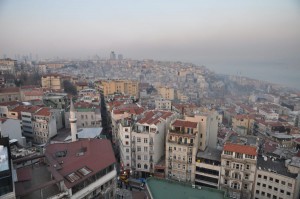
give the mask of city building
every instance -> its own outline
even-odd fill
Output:
[[[43,75],[41,79],[42,87],[44,89],[59,90],[63,89],[63,85],[64,77],[60,74],[45,74],[47,75]]]
[[[199,150],[197,154],[195,167],[196,165],[195,174],[195,185],[208,187],[212,188],[219,189],[221,172],[221,155],[222,151],[214,148],[207,147],[204,151]]]
[[[159,88],[158,86],[158,91],[162,98],[168,100],[174,100],[175,98],[175,92],[174,88],[167,87],[161,86]]]
[[[100,127],[102,124],[101,114],[100,111],[100,107],[99,105],[95,105],[91,103],[85,102],[76,102],[74,105],[74,106],[76,113],[76,118],[78,118],[77,126],[78,128],[95,127]],[[66,128],[70,128],[70,123],[68,119],[70,115],[70,112],[68,111],[66,112],[65,113],[65,126]]]
[[[120,93],[132,96],[136,98],[139,98],[139,82],[134,80],[102,80],[102,87],[104,96],[113,95],[111,94]]]
[[[155,99],[155,108],[161,110],[171,110],[172,108],[172,104],[171,100],[167,100],[162,98],[158,99]]]
[[[0,74],[15,74],[16,67],[17,65],[17,61],[9,58],[5,58],[7,59],[0,59]]]
[[[10,102],[4,102],[0,103],[0,118],[6,118],[8,116],[8,112],[16,107],[20,105],[20,102],[16,101],[12,101]]]
[[[116,162],[110,141],[105,139],[84,139],[67,143],[57,143],[46,145],[44,154],[21,159],[14,161],[17,175],[17,180],[15,184],[16,188],[16,197],[21,198],[69,198],[73,199],[82,198],[104,198],[111,199],[115,198],[115,194],[117,181],[116,179],[117,175],[115,163]],[[35,166],[30,166],[29,162],[34,162]]]
[[[68,94],[66,93],[59,93],[45,92],[43,98],[43,103],[47,106],[53,108],[60,109],[64,109],[64,110],[68,107],[70,102],[69,101]]]
[[[7,137],[0,137],[0,177],[1,181],[0,186],[0,198],[3,199],[14,199],[16,198],[15,194],[15,190],[13,174],[13,170],[11,158],[11,154],[9,142],[9,138]]]
[[[19,145],[26,147],[26,140],[24,136],[23,138],[21,124],[21,120],[17,119],[13,119],[3,118],[1,119],[0,120],[0,134],[4,137],[9,137],[10,140],[15,142],[16,141],[17,141]]]
[[[21,101],[21,97],[20,88],[16,87],[9,87],[7,88],[0,88],[0,102],[4,102],[17,101]]]
[[[252,198],[259,199],[265,199],[269,198],[276,199],[299,199],[300,179],[300,175],[299,170],[294,171],[288,169],[289,161],[280,160],[273,158],[269,158],[266,156],[258,156],[257,163],[256,179],[254,187],[254,197]],[[300,161],[298,161],[296,165],[300,168]]]
[[[194,183],[195,179],[195,169],[196,155],[199,147],[200,139],[199,137],[200,125],[199,123],[185,120],[180,120],[178,119],[172,122],[167,134],[166,143],[166,174],[167,178],[170,178],[176,180]]]
[[[226,191],[229,195],[231,197],[239,199],[239,198],[248,199],[253,198],[253,194],[257,161],[257,156],[258,150],[256,137],[244,137],[240,136],[232,135],[224,146],[224,148],[221,157],[221,171],[220,188]]]
[[[52,112],[51,112],[50,108],[46,107],[42,107],[44,108],[41,108],[33,114],[33,120],[32,124],[34,133],[34,138],[33,140],[35,143],[42,144],[46,143],[51,138],[57,134],[56,119]]]

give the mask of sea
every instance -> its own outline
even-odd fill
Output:
[[[270,83],[277,84],[291,88],[295,89],[300,90],[300,62],[298,66],[289,66],[282,64],[258,64],[244,65],[246,64],[240,65],[220,65],[222,64],[214,65],[204,65],[209,69],[218,74],[235,75],[242,76],[265,81]]]

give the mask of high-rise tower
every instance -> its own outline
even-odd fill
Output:
[[[76,141],[77,133],[77,122],[76,113],[72,99],[71,98],[70,111],[70,116],[69,120],[70,122],[71,132],[72,142]]]

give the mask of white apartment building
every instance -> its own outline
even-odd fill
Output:
[[[285,161],[268,158],[267,156],[259,156],[257,162],[256,180],[254,190],[254,199],[269,199],[267,198],[275,199],[299,199],[300,179],[300,174],[298,174],[298,171],[288,170],[289,161]],[[298,164],[300,167],[300,160]]]
[[[191,182],[195,182],[195,168],[196,156],[198,149],[200,141],[199,134],[200,128],[199,123],[185,120],[181,120],[177,119],[171,125],[167,135],[166,144],[166,155],[165,159],[166,163],[166,176],[169,178],[180,181]]]
[[[255,176],[257,159],[257,150],[256,138],[250,139],[244,138],[237,136],[232,136],[229,141],[225,145],[221,157],[221,177],[220,184],[221,189],[226,190],[230,197],[236,198],[247,199],[253,198],[253,192],[255,180]]]
[[[166,133],[166,129],[172,119],[178,115],[171,112],[165,111],[147,111],[140,116],[139,119],[124,118],[119,122],[118,133],[121,163],[124,170],[132,170],[134,176],[147,177],[154,172],[154,166],[157,164],[164,154],[164,146]]]
[[[156,99],[155,102],[155,108],[161,110],[170,110],[172,109],[172,105],[171,100],[167,100],[162,98],[158,99]]]
[[[35,113],[33,115],[33,122],[34,138],[34,142],[41,144],[46,143],[49,139],[57,134],[56,119],[52,112],[51,112],[50,108],[46,107],[44,107],[40,109]]]

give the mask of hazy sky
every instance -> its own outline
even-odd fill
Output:
[[[97,54],[103,58],[109,56],[109,52],[113,50],[117,53],[122,53],[124,57],[137,59],[150,58],[161,60],[171,60],[188,61],[211,65],[241,64],[280,63],[300,67],[300,0],[206,0],[184,0],[157,1],[133,0],[111,0],[107,1],[75,0],[0,0],[0,56],[5,54],[14,58],[14,54],[37,54],[41,57],[85,57]]]

